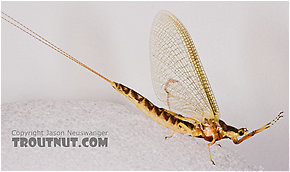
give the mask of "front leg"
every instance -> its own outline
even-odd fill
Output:
[[[233,139],[233,141],[235,144],[239,144],[245,140],[250,138],[256,134],[261,132],[267,129],[277,122],[282,116],[283,118],[282,113],[284,112],[280,112],[276,118],[262,127],[253,131],[248,134],[244,136],[240,139],[238,140],[237,138]]]

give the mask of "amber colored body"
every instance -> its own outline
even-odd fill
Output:
[[[150,101],[135,91],[121,84],[113,82],[112,85],[116,90],[122,94],[137,106],[138,110],[139,109],[148,116],[155,121],[169,129],[182,134],[187,134],[193,137],[199,137],[203,138],[207,141],[211,142],[220,140],[224,138],[230,138],[235,140],[235,135],[238,136],[238,129],[234,127],[230,126],[226,124],[220,119],[218,124],[213,121],[207,120],[203,123],[199,123],[190,121],[185,117],[181,115],[165,109],[164,108],[160,108],[151,103]]]
[[[220,120],[218,122],[211,120],[206,119],[201,123],[197,120],[192,118],[188,118],[181,115],[165,109],[157,107],[153,104],[147,99],[135,91],[119,83],[114,82],[110,81],[110,82],[114,89],[115,89],[122,94],[133,103],[144,113],[152,119],[165,127],[174,131],[174,133],[177,132],[182,134],[186,134],[193,137],[203,138],[210,143],[208,144],[209,154],[210,152],[210,146],[214,144],[217,141],[222,139],[227,138],[231,139],[235,144],[239,144],[243,141],[268,128],[276,122],[281,117],[282,112],[272,121],[268,123],[264,126],[247,134],[247,128],[242,128],[238,129],[232,126],[226,124],[224,121]],[[213,164],[215,164],[211,157],[210,153],[210,158]],[[238,139],[238,136],[244,136],[240,139]]]
[[[201,121],[192,117],[186,117],[168,110],[156,106],[147,99],[135,91],[121,84],[112,81],[92,69],[56,46],[8,15],[1,11],[2,15],[1,18],[34,38],[44,44],[58,52],[71,60],[92,72],[108,82],[119,92],[127,98],[133,103],[143,112],[152,119],[162,125],[174,131],[172,135],[166,138],[172,137],[175,132],[188,135],[194,137],[204,138],[208,143],[209,154],[210,152],[210,146],[222,139],[227,138],[231,139],[236,145],[243,141],[268,128],[276,122],[281,117],[283,112],[280,112],[278,116],[272,121],[268,123],[264,126],[247,134],[247,128],[242,128],[238,129],[228,125],[226,123],[219,119],[219,113],[217,104],[202,66],[192,41],[187,31],[178,19],[170,13],[166,13],[163,15],[169,23],[171,23],[173,28],[177,29],[183,40],[184,45],[186,45],[186,49],[189,54],[190,63],[196,70],[198,82],[200,82],[202,90],[204,90],[205,95],[212,113],[212,118],[205,118]],[[167,104],[170,108],[169,97],[172,94],[167,89],[170,84],[180,82],[177,80],[169,78],[166,82],[164,90],[167,94]],[[210,153],[210,159],[214,165],[214,163]],[[244,136],[239,140],[238,136]],[[187,78],[192,76],[191,72]]]

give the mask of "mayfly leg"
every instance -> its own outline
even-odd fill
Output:
[[[215,140],[211,141],[213,142],[208,143],[208,149],[210,157],[210,159],[213,164],[214,166],[215,164],[215,163],[212,159],[210,148],[210,146],[214,144],[215,142]]]
[[[283,112],[280,112],[275,119],[268,123],[262,127],[251,132],[240,139],[238,140],[234,140],[235,145],[236,144],[239,144],[245,140],[248,139],[256,134],[261,132],[267,129],[273,125],[282,117],[283,117]]]
[[[221,144],[220,144],[216,142],[215,143],[216,145],[220,147],[222,147]]]
[[[175,130],[170,136],[166,136],[165,139],[167,139],[172,138],[175,133]]]

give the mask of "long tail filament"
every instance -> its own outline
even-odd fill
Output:
[[[56,51],[73,61],[78,64],[92,72],[97,75],[111,84],[115,83],[114,82],[105,77],[88,66],[78,60],[72,56],[50,42],[49,41],[33,31],[18,21],[1,11],[2,15],[1,18],[17,28],[21,30],[32,37],[44,44]]]

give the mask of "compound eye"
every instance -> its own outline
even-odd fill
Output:
[[[241,130],[237,133],[241,136],[244,135],[244,131]]]

